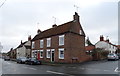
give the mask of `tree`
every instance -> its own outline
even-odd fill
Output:
[[[93,45],[89,39],[89,37],[87,37],[86,42],[86,43],[88,46]]]

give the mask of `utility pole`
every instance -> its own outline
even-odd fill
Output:
[[[0,5],[0,8],[5,4],[6,0]]]

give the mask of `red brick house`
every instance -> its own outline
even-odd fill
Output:
[[[31,50],[32,57],[35,57],[43,61],[47,62],[70,63],[77,63],[87,61],[88,57],[88,55],[86,55],[85,50],[85,34],[79,21],[79,16],[75,11],[75,15],[73,16],[73,20],[71,21],[58,26],[56,24],[51,28],[44,31],[42,31],[38,30],[38,34],[32,39],[32,52]]]

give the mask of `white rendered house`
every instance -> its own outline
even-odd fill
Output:
[[[99,41],[95,44],[95,48],[100,48],[106,50],[104,51],[109,51],[109,53],[115,53],[117,49],[117,46],[113,44],[110,42],[109,43],[109,39],[105,40],[104,39],[103,35],[100,36],[100,41]]]

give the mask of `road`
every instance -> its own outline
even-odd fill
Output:
[[[46,65],[33,65],[19,64],[13,61],[6,61],[2,60],[2,74],[52,74],[65,75],[74,76],[74,74],[118,74],[120,71],[118,69],[118,62],[120,61],[109,61],[105,60],[101,61],[95,61],[87,62],[79,64],[62,64]]]

